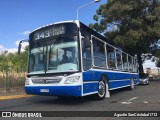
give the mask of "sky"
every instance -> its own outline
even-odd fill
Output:
[[[8,50],[9,52],[13,52],[17,51],[18,45],[20,40],[24,39],[28,39],[29,35],[29,33],[35,29],[48,24],[61,21],[70,20],[75,20],[76,18],[77,8],[83,5],[91,2],[95,0],[0,0],[0,51]],[[101,0],[100,2],[88,5],[89,6],[84,7],[79,10],[79,20],[85,24],[87,25],[90,23],[94,23],[93,16],[96,12],[100,5],[106,3],[107,0]]]

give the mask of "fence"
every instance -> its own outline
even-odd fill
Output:
[[[23,91],[24,86],[25,84],[26,72],[20,68],[19,68],[16,70],[12,70],[13,69],[8,67],[1,69],[0,67],[0,92],[12,92],[19,91]]]

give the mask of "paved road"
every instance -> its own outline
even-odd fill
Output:
[[[66,98],[60,99],[56,97],[50,96],[34,96],[16,99],[2,100],[0,100],[0,111],[160,111],[160,80],[158,81],[150,81],[150,85],[140,85],[136,86],[134,90],[129,90],[125,88],[126,89],[115,90],[111,92],[111,98],[109,99],[105,99],[101,101],[92,100],[90,97],[76,98]],[[76,119],[80,119],[82,118],[78,118]]]

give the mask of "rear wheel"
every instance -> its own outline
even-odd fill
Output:
[[[130,83],[130,89],[133,90],[134,88],[134,78],[131,78]]]

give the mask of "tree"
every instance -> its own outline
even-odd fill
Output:
[[[97,22],[89,25],[91,28],[99,32],[104,34],[108,40],[113,41],[113,44],[114,43],[119,46],[125,51],[132,55],[137,54],[139,65],[139,71],[142,72],[143,70],[141,55],[144,53],[151,52],[151,44],[152,44],[158,41],[160,37],[160,31],[159,33],[160,25],[160,1],[158,0],[108,0],[106,4],[102,4],[97,10],[95,16],[94,14],[93,19]]]
[[[26,71],[27,65],[28,51],[28,46],[26,47],[24,52],[21,52],[21,54],[16,53],[13,61],[14,63],[14,69],[20,68],[21,70]]]
[[[26,50],[19,55],[18,53],[8,53],[8,51],[2,51],[0,54],[0,71],[2,68],[2,70],[6,69],[7,66],[9,70],[10,69],[15,70],[20,69],[24,71],[26,71],[27,65],[28,48],[28,46],[24,49]]]

